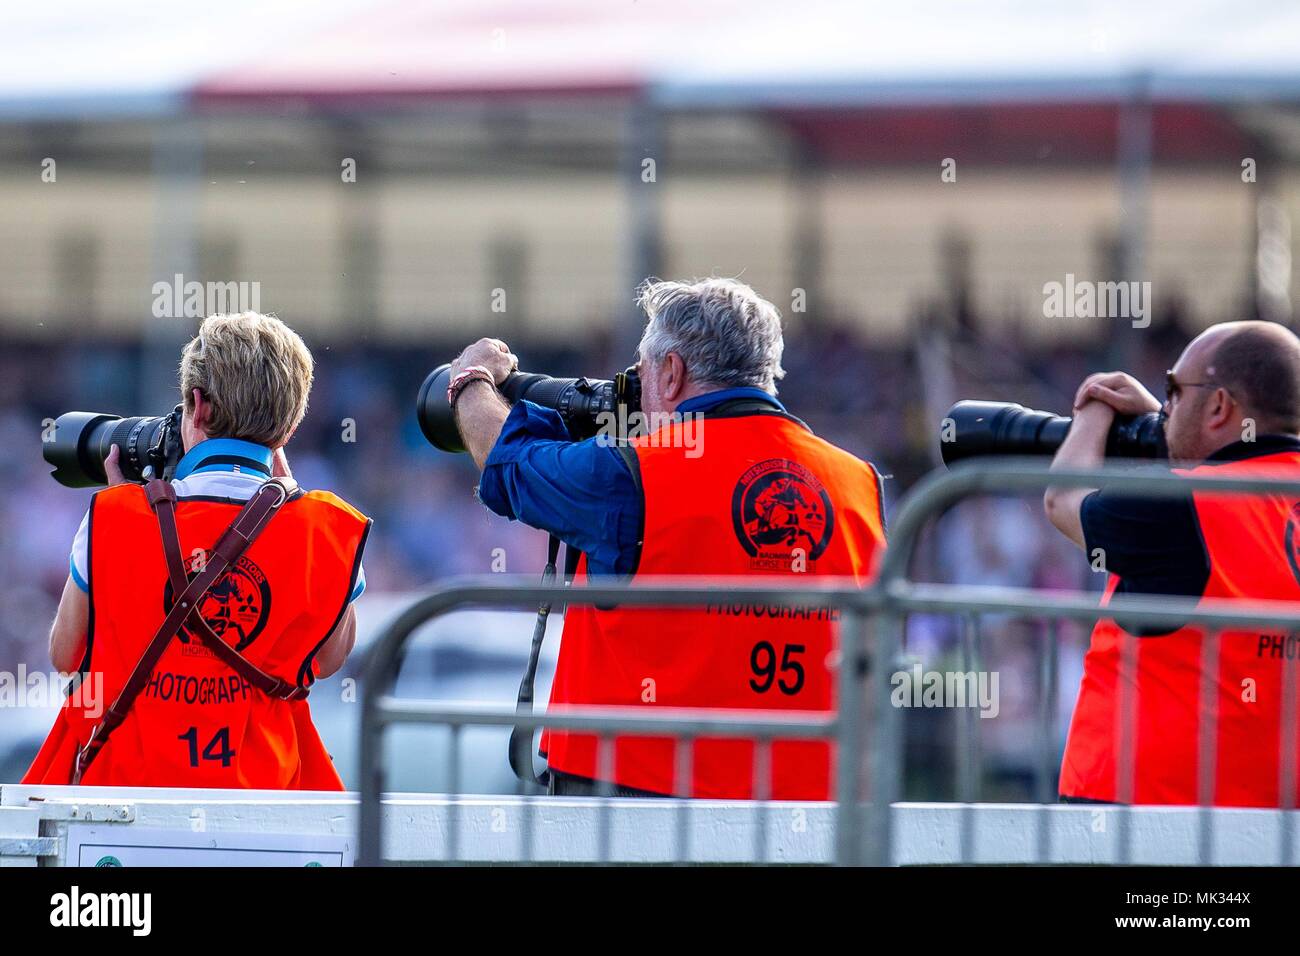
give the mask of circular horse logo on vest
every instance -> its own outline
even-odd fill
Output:
[[[1290,567],[1295,578],[1300,584],[1300,501],[1291,508],[1285,528],[1284,541],[1284,546]]]
[[[230,568],[200,602],[199,612],[215,634],[239,651],[245,650],[265,629],[271,605],[271,590],[266,576],[258,566],[246,557],[240,557],[234,567]],[[187,562],[187,576],[190,580],[201,571],[206,557],[205,552]],[[175,597],[169,580],[164,589],[164,611],[170,612]],[[188,628],[182,628],[179,638],[188,645],[193,638],[197,645],[197,639]]]
[[[824,553],[833,535],[834,513],[830,497],[819,479],[800,463],[782,459],[768,459],[752,466],[741,476],[733,492],[732,513],[734,530],[741,545],[752,558],[751,568],[790,570],[798,548],[806,561],[813,562]]]

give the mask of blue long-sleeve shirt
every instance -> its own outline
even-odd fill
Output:
[[[493,512],[549,532],[586,554],[591,574],[629,575],[636,565],[643,501],[635,480],[626,462],[614,446],[595,438],[572,442],[558,412],[522,400],[514,405],[485,464],[478,488],[478,498]],[[782,403],[761,389],[732,387],[685,400],[677,407],[680,414],[706,412],[734,399],[761,400],[783,411]]]

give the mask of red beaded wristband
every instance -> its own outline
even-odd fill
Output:
[[[449,384],[447,391],[448,406],[454,407],[455,403],[461,392],[471,382],[481,380],[495,387],[495,379],[491,372],[484,366],[469,366],[456,375]]]

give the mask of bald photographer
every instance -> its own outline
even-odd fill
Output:
[[[1163,411],[1165,435],[1174,476],[1300,477],[1300,340],[1284,326],[1258,321],[1216,324],[1192,340],[1166,376],[1164,405],[1131,376],[1121,372],[1092,374],[1080,386],[1074,399],[1074,421],[1052,467],[1089,468],[1104,464],[1107,435],[1116,416]],[[1178,596],[1191,599],[1300,600],[1300,503],[1286,495],[1189,491],[1171,499],[1100,490],[1052,488],[1045,493],[1044,506],[1050,521],[1110,574],[1104,601],[1123,594]],[[1093,632],[1061,770],[1060,793],[1065,801],[1198,804],[1198,729],[1211,715],[1201,712],[1202,629],[1193,626],[1126,629],[1116,620],[1100,620]],[[1279,806],[1285,659],[1296,655],[1296,641],[1291,634],[1232,629],[1221,634],[1217,657],[1213,805],[1273,807]],[[1134,756],[1134,768],[1119,767],[1120,702],[1127,693],[1136,706],[1128,749]],[[1121,684],[1123,645],[1129,633],[1138,639],[1134,684]]]

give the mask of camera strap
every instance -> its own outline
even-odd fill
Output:
[[[264,483],[245,504],[211,550],[204,565],[192,579],[187,579],[175,518],[176,493],[170,482],[157,478],[145,485],[146,496],[158,522],[174,598],[170,609],[119,693],[77,754],[70,783],[77,785],[112,733],[124,721],[135,699],[146,688],[149,677],[171,641],[185,626],[220,658],[256,687],[283,700],[306,696],[307,691],[263,672],[217,636],[199,614],[199,604],[256,539],[271,519],[296,488],[291,479],[273,478]]]
[[[202,616],[197,607],[183,625],[223,662],[257,689],[272,698],[284,700],[302,699],[308,697],[308,689],[263,671],[219,636]],[[169,496],[165,494],[154,508],[164,545],[164,551],[173,593],[178,593],[188,586],[187,575],[175,518],[175,495],[171,485],[167,484]],[[286,479],[277,479],[285,486],[286,500],[293,495],[297,485]]]
[[[516,710],[516,716],[531,716],[533,712],[536,674],[552,604],[548,601],[539,605],[527,666],[519,687]],[[550,778],[549,770],[536,773],[533,763],[534,727],[516,724],[511,731],[508,755],[511,769],[522,782],[535,784],[542,787],[548,786]],[[548,558],[541,581],[544,587],[553,584],[556,578],[560,539],[554,535],[549,535]],[[572,582],[580,555],[578,550],[566,545],[564,582],[566,586]]]

